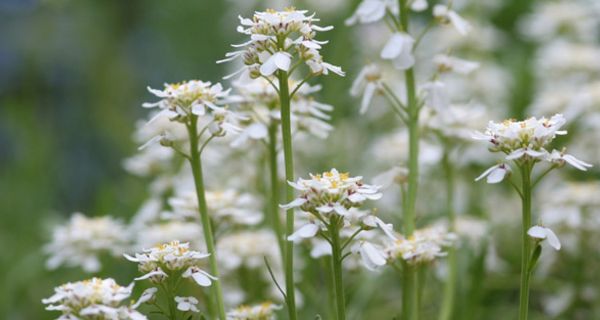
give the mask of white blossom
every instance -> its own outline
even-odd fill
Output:
[[[393,64],[397,69],[402,70],[408,69],[412,67],[415,61],[412,51],[414,43],[414,39],[407,33],[401,32],[395,32],[390,38],[385,45],[380,54],[382,59],[392,60]]]
[[[459,15],[454,11],[449,8],[445,5],[438,4],[433,7],[433,16],[437,18],[441,23],[446,24],[452,24],[458,33],[464,36],[472,29],[471,25]]]
[[[504,180],[504,178],[512,172],[509,165],[503,163],[491,167],[485,171],[478,177],[474,180],[477,181],[486,178],[487,183],[493,184],[498,183]]]
[[[84,271],[91,273],[99,271],[101,267],[99,255],[108,253],[113,256],[120,256],[128,245],[129,237],[126,228],[122,222],[109,216],[95,217],[87,217],[81,213],[75,213],[65,225],[58,226],[54,229],[51,242],[44,247],[44,251],[50,255],[46,263],[47,267],[51,269],[55,269],[62,265],[82,267]]]
[[[259,305],[247,306],[243,305],[236,308],[228,312],[227,313],[227,320],[275,320],[275,311],[281,309],[282,307],[278,305],[274,304],[270,302],[265,302]]]
[[[45,310],[58,311],[62,312],[60,319],[105,320],[143,320],[148,318],[136,311],[134,307],[129,307],[123,304],[124,300],[128,299],[131,295],[133,287],[133,283],[126,287],[119,286],[113,279],[109,279],[92,278],[92,279],[65,284],[55,288],[55,293],[50,297],[41,301],[48,305]]]
[[[174,299],[177,304],[177,309],[184,312],[189,312],[187,311],[196,312],[200,312],[196,305],[200,302],[194,297],[184,297],[176,296]]]
[[[359,73],[357,77],[354,81],[350,90],[351,95],[356,97],[362,95],[360,111],[361,115],[365,113],[370,105],[372,99],[374,95],[378,93],[383,88],[383,84],[380,77],[382,77],[380,68],[375,64],[369,64],[364,67]]]
[[[440,72],[455,72],[459,74],[467,75],[475,70],[479,67],[479,63],[461,59],[443,54],[437,54],[433,59],[434,64],[435,64]]]
[[[530,228],[527,233],[531,237],[537,239],[544,240],[548,240],[549,245],[556,250],[560,250],[561,244],[558,238],[554,232],[550,229],[545,227],[536,225]]]

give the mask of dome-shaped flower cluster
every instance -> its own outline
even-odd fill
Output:
[[[341,68],[325,62],[319,52],[321,46],[327,42],[315,40],[316,32],[333,30],[333,27],[321,27],[314,24],[318,20],[312,15],[307,15],[308,11],[289,8],[283,11],[268,10],[263,12],[256,12],[251,19],[239,17],[240,21],[237,31],[251,37],[247,42],[232,46],[244,49],[227,53],[225,59],[218,61],[219,63],[233,60],[237,58],[242,58],[245,67],[239,71],[229,76],[230,77],[240,72],[247,70],[251,78],[257,78],[261,76],[271,76],[278,70],[291,71],[293,58],[304,62],[309,67],[311,74],[328,74],[330,71],[340,75],[344,75]]]
[[[117,320],[125,319],[138,320],[148,319],[144,315],[140,314],[131,307],[121,305],[123,301],[129,298],[132,292],[133,287],[133,283],[126,287],[120,286],[111,278],[106,279],[92,278],[92,279],[71,283],[67,283],[55,288],[55,294],[48,298],[41,301],[47,305],[46,310],[62,311],[62,316],[58,319],[87,319],[102,320],[104,319]]]
[[[534,163],[540,161],[546,161],[558,166],[563,166],[566,162],[580,170],[586,171],[591,165],[574,157],[574,156],[565,153],[565,148],[561,151],[553,150],[550,152],[546,149],[557,135],[566,135],[567,131],[559,129],[567,122],[562,114],[557,114],[548,119],[544,117],[538,119],[534,117],[521,121],[510,120],[506,120],[500,123],[490,121],[484,133],[477,132],[473,137],[474,139],[487,141],[491,143],[490,151],[495,152],[502,152],[506,154],[505,160],[513,160],[519,165],[526,163]],[[505,164],[500,164],[490,168],[475,180],[479,180],[487,176],[488,183],[496,183],[501,181],[512,170]]]
[[[137,262],[139,271],[146,274],[134,280],[139,280],[150,279],[153,283],[158,283],[170,276],[181,276],[184,278],[192,278],[199,286],[210,286],[212,281],[217,279],[201,269],[200,268],[203,259],[210,255],[189,249],[189,243],[181,243],[177,240],[142,251],[143,253],[136,253],[134,257],[127,255],[123,255],[129,260],[133,262]]]
[[[326,215],[333,213],[343,216],[347,214],[349,209],[355,207],[359,207],[367,200],[376,200],[380,199],[382,195],[379,191],[379,187],[363,183],[360,176],[354,177],[350,177],[348,173],[340,173],[335,169],[321,174],[310,175],[311,179],[304,179],[300,178],[295,182],[288,182],[292,187],[301,192],[298,198],[286,205],[280,206],[285,209],[298,207],[302,210],[313,214]]]

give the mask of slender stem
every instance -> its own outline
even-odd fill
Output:
[[[271,192],[270,199],[271,223],[277,239],[282,259],[284,259],[284,238],[279,211],[280,191],[277,162],[277,133],[278,127],[277,123],[274,122],[269,125],[268,132],[269,142],[268,140],[269,158],[270,174]]]
[[[290,100],[289,91],[288,74],[280,70],[278,73],[279,89],[279,96],[281,112],[283,146],[285,166],[285,173],[286,181],[294,181],[294,171],[292,145]],[[293,242],[286,240],[285,261],[285,275],[287,304],[289,319],[294,320],[297,318],[295,302],[295,288],[293,270]],[[286,238],[294,232],[294,210],[289,208],[286,212]],[[294,193],[293,188],[286,183],[286,204],[294,200]]]
[[[216,299],[219,318],[222,320],[226,320],[221,284],[221,280],[219,277],[219,272],[215,247],[215,243],[212,229],[211,220],[208,213],[204,185],[201,159],[201,155],[199,151],[199,145],[197,127],[197,116],[191,116],[191,120],[188,126],[188,130],[190,141],[190,149],[191,165],[196,188],[196,192],[205,241],[207,250],[210,255],[209,257],[210,273],[217,278],[211,286],[214,298]]]
[[[408,167],[409,171],[406,209],[403,216],[404,232],[406,236],[410,236],[413,232],[415,228],[415,208],[417,196],[418,185],[419,131],[418,123],[419,115],[419,107],[417,103],[414,71],[413,66],[405,71],[405,79],[407,98],[408,128],[409,132],[409,154]],[[406,320],[414,320],[418,319],[418,302],[415,296],[418,291],[418,285],[414,267],[406,267],[403,272],[404,283],[403,288],[403,313]],[[409,19],[408,14],[409,10],[406,0],[399,0],[400,23],[404,32],[409,32]]]
[[[346,320],[345,311],[345,296],[343,284],[342,273],[342,261],[343,261],[341,253],[342,253],[341,245],[339,235],[339,221],[336,220],[331,223],[329,227],[330,235],[331,239],[332,253],[332,269],[334,277],[336,302],[337,312],[337,320]]]
[[[454,303],[455,290],[457,278],[457,253],[455,247],[450,247],[447,260],[448,268],[448,274],[445,285],[442,305],[439,316],[439,320],[448,320],[452,318]],[[454,209],[454,190],[455,186],[454,177],[454,172],[449,155],[449,145],[446,141],[442,161],[446,179],[446,206],[449,225],[449,231],[455,231],[455,225],[456,215]]]
[[[528,262],[531,251],[531,243],[527,232],[531,225],[531,191],[532,187],[531,180],[531,166],[529,163],[525,163],[520,166],[522,177],[522,252],[520,289],[519,320],[526,320],[528,316],[529,288],[529,282],[530,274],[528,271]]]
[[[402,320],[411,320],[418,319],[418,311],[415,307],[418,302],[417,296],[418,288],[418,278],[416,270],[416,267],[410,265],[403,261],[402,276],[402,287],[403,291],[402,298],[402,304],[403,308],[402,313]]]

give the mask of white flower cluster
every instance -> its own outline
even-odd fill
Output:
[[[80,213],[75,213],[71,217],[68,223],[57,227],[53,230],[53,234],[51,242],[44,247],[44,251],[51,255],[46,263],[48,268],[55,269],[62,265],[82,267],[84,271],[92,273],[101,270],[101,264],[98,257],[100,254],[107,253],[114,256],[119,256],[125,251],[128,244],[128,235],[126,231],[126,227],[119,221],[109,216],[97,217],[89,218]]]
[[[280,206],[285,209],[298,208],[309,213],[328,216],[331,212],[343,216],[347,214],[349,209],[353,207],[359,207],[367,200],[376,200],[380,199],[382,195],[379,191],[379,187],[362,183],[362,176],[350,177],[348,173],[339,173],[335,168],[322,174],[310,175],[311,179],[304,179],[300,178],[295,182],[288,182],[292,187],[301,192],[300,196],[288,204]]]
[[[242,146],[249,140],[265,140],[268,135],[268,129],[271,125],[280,123],[279,97],[274,87],[265,79],[261,78],[252,80],[243,77],[233,82],[233,86],[241,97],[240,112],[249,120],[243,130],[231,144],[235,147]],[[291,100],[291,114],[292,132],[306,132],[319,138],[326,138],[334,128],[327,122],[332,118],[328,113],[333,110],[333,106],[316,101],[311,95],[320,90],[321,86],[311,86],[305,83],[301,85]],[[298,81],[289,79],[289,87],[294,88],[299,85]]]
[[[268,10],[263,12],[256,12],[251,19],[239,17],[240,21],[237,31],[250,37],[247,42],[232,46],[243,49],[227,53],[226,58],[216,63],[220,63],[242,58],[244,65],[242,69],[227,77],[231,77],[238,73],[248,71],[251,78],[266,77],[273,75],[276,71],[281,70],[287,72],[291,71],[292,61],[296,59],[303,62],[309,67],[311,74],[326,74],[332,72],[342,76],[345,74],[340,67],[324,62],[319,52],[322,46],[327,41],[319,41],[315,39],[316,33],[333,29],[331,26],[323,27],[313,24],[320,20],[313,17],[316,15],[307,15],[307,11],[290,8],[283,11]]]
[[[506,154],[505,160],[513,160],[518,164],[531,162],[546,161],[556,165],[561,166],[568,163],[578,169],[584,171],[592,165],[578,159],[573,156],[562,151],[554,150],[550,153],[546,148],[557,135],[564,135],[568,132],[559,129],[567,122],[561,114],[556,114],[549,119],[532,117],[524,121],[506,120],[500,123],[490,121],[485,133],[477,132],[473,139],[491,142],[490,151],[495,152],[502,152]],[[490,168],[475,180],[479,180],[487,177],[487,183],[496,183],[502,181],[506,174],[510,172],[510,167],[506,164],[500,164]]]
[[[456,239],[456,234],[447,232],[446,228],[439,226],[435,226],[414,231],[412,235],[408,237],[397,235],[387,232],[388,240],[384,241],[384,245],[377,245],[367,241],[361,243],[359,252],[366,267],[372,270],[387,264],[394,263],[400,259],[411,265],[425,264],[430,263],[439,257],[447,255],[443,248],[451,246]]]
[[[190,80],[179,83],[169,84],[164,84],[164,90],[153,89],[148,87],[149,91],[162,100],[152,103],[144,103],[142,107],[149,108],[153,108],[158,107],[161,111],[148,121],[149,123],[166,116],[172,121],[187,123],[191,115],[195,115],[201,117],[205,121],[210,124],[209,129],[212,135],[224,135],[228,133],[235,133],[241,130],[235,125],[240,118],[225,106],[229,101],[229,90],[224,90],[220,83],[213,84],[198,80]],[[170,141],[168,132],[164,132],[146,143],[142,148],[154,142],[159,142],[168,145]]]
[[[222,191],[206,191],[206,198],[209,213],[215,222],[222,223],[249,225],[255,225],[259,223],[263,220],[263,215],[260,209],[260,201],[254,196],[248,193],[240,193],[234,189],[227,189]],[[174,211],[173,216],[179,218],[198,218],[198,201],[195,191],[187,191],[168,200]]]
[[[91,320],[143,320],[148,318],[135,310],[137,303],[130,307],[122,304],[124,300],[129,298],[132,292],[133,287],[133,283],[126,287],[119,286],[113,279],[109,279],[92,278],[92,279],[71,283],[67,283],[55,288],[55,294],[48,298],[41,301],[48,305],[45,309],[55,311],[61,311],[62,315],[57,319],[68,320],[84,319]]]
[[[267,257],[272,265],[278,266],[280,259],[279,249],[277,245],[277,240],[273,232],[266,230],[256,230],[254,231],[241,231],[236,233],[225,235],[217,241],[217,250],[219,254],[218,258],[221,266],[226,270],[233,270],[242,266],[252,269],[259,269],[264,267],[264,257]]]
[[[265,302],[259,305],[247,306],[241,306],[236,308],[232,310],[227,313],[227,320],[275,320],[275,310],[278,310],[282,308],[281,306],[274,304],[270,302]]]
[[[181,243],[177,240],[172,242],[160,245],[143,251],[143,253],[136,253],[135,257],[125,254],[124,256],[130,261],[138,263],[138,268],[140,272],[145,273],[144,275],[135,279],[138,280],[150,279],[153,283],[159,283],[171,276],[181,276],[184,278],[191,278],[199,285],[205,287],[210,285],[216,278],[199,268],[203,259],[209,256],[209,254],[205,254],[189,249],[189,243]]]

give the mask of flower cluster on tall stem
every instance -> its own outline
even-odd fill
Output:
[[[368,213],[362,212],[356,213],[355,209],[361,207],[366,200],[375,200],[380,199],[382,195],[379,191],[379,187],[362,183],[362,177],[352,177],[347,173],[340,173],[335,169],[319,174],[311,175],[309,179],[300,179],[296,182],[287,182],[295,189],[301,192],[296,199],[281,207],[288,209],[297,208],[309,214],[309,222],[298,229],[295,233],[288,237],[289,243],[317,236],[326,240],[331,246],[333,280],[335,287],[335,299],[337,320],[345,320],[345,298],[342,273],[342,262],[347,255],[343,253],[355,237],[363,231],[378,227],[391,233],[391,225],[386,225],[378,218]],[[351,235],[342,243],[341,238],[344,229],[351,230]]]
[[[267,10],[263,12],[256,12],[251,19],[240,17],[240,24],[237,31],[250,37],[249,41],[234,46],[242,49],[226,54],[226,58],[217,63],[224,62],[239,58],[243,59],[244,67],[234,74],[241,73],[247,74],[252,78],[262,77],[268,81],[278,93],[281,116],[283,147],[286,180],[294,181],[294,174],[290,101],[303,84],[314,76],[331,72],[344,76],[342,69],[324,61],[319,51],[326,41],[320,41],[315,39],[317,32],[330,30],[334,27],[322,27],[313,23],[318,21],[313,14],[308,16],[306,11],[289,8],[283,11]],[[293,272],[293,243],[287,243],[284,254],[285,266],[286,292],[285,297],[290,320],[296,319],[295,286]],[[290,76],[303,64],[308,68],[303,79],[295,88],[290,89],[289,84]],[[286,215],[286,234],[290,235],[294,228],[294,217],[293,210],[288,209]],[[291,201],[294,196],[293,188],[287,187],[286,196],[287,201]]]
[[[219,272],[211,219],[208,212],[204,184],[201,157],[202,152],[208,143],[215,137],[221,137],[229,133],[235,133],[241,131],[236,122],[242,118],[227,108],[229,90],[223,90],[222,85],[196,80],[192,80],[176,84],[165,84],[165,90],[148,89],[161,100],[155,103],[144,104],[144,107],[159,107],[161,110],[159,114],[164,114],[172,121],[178,122],[184,125],[188,134],[189,150],[185,151],[182,147],[168,138],[168,133],[164,133],[157,139],[161,144],[172,148],[187,159],[192,169],[202,227],[209,260],[210,272],[215,278],[213,286],[213,295],[217,305],[218,317],[223,320],[226,318]]]
[[[490,168],[475,180],[480,180],[486,177],[488,183],[497,183],[507,179],[519,195],[522,203],[522,241],[519,319],[524,320],[528,318],[529,290],[530,277],[541,252],[540,241],[547,238],[556,250],[560,249],[560,244],[556,245],[558,241],[552,231],[546,228],[532,226],[532,192],[535,186],[552,170],[563,166],[567,163],[580,170],[586,171],[591,165],[565,153],[565,148],[561,151],[554,150],[550,153],[547,148],[557,135],[567,135],[566,131],[560,128],[566,123],[566,119],[559,113],[549,118],[538,118],[532,117],[522,121],[508,120],[498,123],[490,121],[485,132],[475,134],[474,139],[487,141],[491,144],[489,148],[490,152],[501,152],[506,154],[505,160],[513,162],[519,169],[521,185],[520,187],[513,181],[511,176],[512,170],[508,163],[501,163]],[[550,165],[534,179],[534,167],[541,162],[546,162]],[[531,243],[533,238],[535,243]]]

